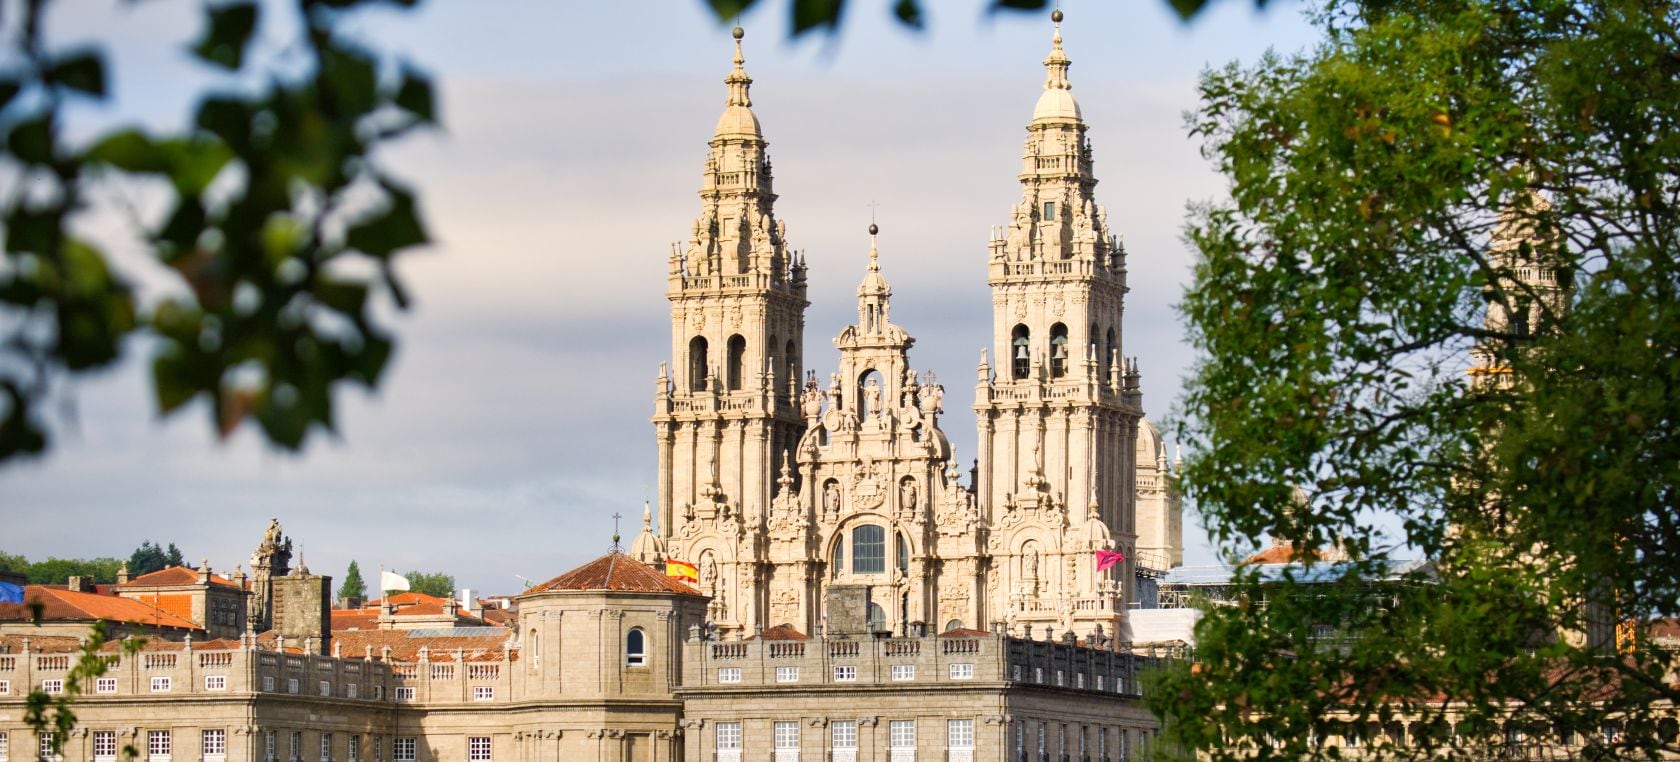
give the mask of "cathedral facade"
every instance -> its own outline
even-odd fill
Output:
[[[838,332],[838,362],[824,366],[803,352],[808,268],[775,215],[772,166],[750,96],[738,29],[725,109],[710,141],[700,192],[702,208],[687,241],[674,245],[668,265],[672,360],[657,378],[653,420],[658,448],[658,528],[635,549],[644,561],[676,559],[696,565],[712,625],[724,633],[747,634],[785,623],[810,634],[823,632],[827,594],[838,585],[864,589],[871,629],[1033,627],[1125,636],[1125,610],[1136,598],[1135,579],[1182,561],[1181,511],[1158,430],[1143,417],[1137,363],[1122,351],[1127,253],[1093,194],[1097,182],[1086,123],[1073,96],[1058,22],[1046,66],[1046,80],[1030,122],[1019,176],[1023,194],[972,269],[986,278],[993,294],[992,349],[980,357],[974,401],[980,450],[973,470],[964,475],[940,424],[946,392],[934,374],[911,365],[912,335],[890,320],[891,287],[882,271],[873,224],[855,322]],[[1125,561],[1100,570],[1097,551],[1119,551]]]

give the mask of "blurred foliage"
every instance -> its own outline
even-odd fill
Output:
[[[790,9],[791,35],[796,37],[811,31],[821,30],[832,33],[838,31],[846,6],[846,0],[786,0]],[[909,28],[920,30],[927,24],[922,0],[886,0],[886,5],[897,22]],[[720,20],[731,21],[760,4],[762,0],[705,0]],[[1040,12],[1057,4],[1051,0],[989,0],[989,12],[1008,11]],[[1190,21],[1211,5],[1211,0],[1163,0],[1183,20]],[[1268,0],[1253,0],[1256,8],[1263,8],[1268,4]]]
[[[1578,758],[1639,758],[1676,753],[1674,651],[1655,644],[1647,624],[1680,614],[1680,190],[1680,15],[1674,3],[1625,0],[1325,0],[1313,15],[1325,35],[1315,50],[1207,72],[1189,127],[1229,183],[1230,197],[1193,208],[1186,235],[1200,256],[1181,307],[1199,356],[1180,408],[1188,458],[1180,486],[1233,556],[1268,535],[1307,549],[1340,544],[1353,560],[1315,572],[1316,585],[1240,573],[1233,605],[1206,606],[1195,659],[1154,677],[1147,701],[1164,719],[1168,751],[1200,759],[1337,759],[1333,736],[1375,739],[1404,724],[1405,743],[1366,743],[1368,758],[1523,758],[1571,733]],[[1560,308],[1542,308],[1532,330],[1486,322],[1487,311],[1546,301],[1520,278],[1524,268],[1555,268],[1565,289]],[[1525,230],[1516,262],[1489,255],[1499,231]],[[1394,575],[1387,554],[1425,557],[1420,573]],[[1490,359],[1503,382],[1467,372]]]
[[[411,591],[445,599],[454,597],[455,581],[453,575],[441,573],[427,573],[416,571],[411,571],[402,575],[409,581]]]
[[[150,337],[155,403],[167,415],[203,399],[222,437],[253,418],[269,442],[288,449],[302,447],[310,431],[334,427],[332,389],[346,381],[373,388],[392,353],[392,340],[373,318],[374,295],[386,296],[400,309],[408,302],[391,266],[400,252],[428,241],[413,193],[373,160],[377,146],[437,120],[430,80],[409,66],[390,64],[341,33],[342,21],[367,5],[412,6],[416,0],[301,0],[295,4],[299,34],[283,54],[294,58],[264,70],[250,65],[252,40],[263,22],[260,4],[246,0],[206,4],[202,33],[190,51],[202,64],[258,86],[218,90],[202,97],[188,127],[175,134],[121,127],[79,144],[65,139],[68,106],[107,98],[107,60],[97,48],[53,49],[44,25],[55,5],[47,0],[23,0],[1,18],[10,44],[9,66],[0,72],[0,168],[11,189],[0,198],[4,250],[0,271],[0,460],[46,449],[49,433],[43,409],[63,377],[83,375],[114,364],[133,335]],[[126,179],[167,193],[166,214],[145,230],[145,245],[180,285],[153,305],[140,303],[130,282],[75,225],[100,185]]]

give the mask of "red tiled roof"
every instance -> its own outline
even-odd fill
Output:
[[[377,628],[379,613],[377,609],[353,609],[349,610],[334,610],[330,611],[331,628],[335,633],[342,630],[371,629]]]
[[[1250,556],[1243,562],[1247,564],[1281,564],[1309,560],[1325,560],[1329,557],[1322,550],[1314,549],[1302,549],[1291,545],[1281,544],[1274,544],[1273,546]]]
[[[638,592],[660,592],[699,596],[699,591],[666,576],[663,572],[619,552],[615,551],[527,590],[526,594],[560,590]]]
[[[768,641],[800,641],[809,640],[808,636],[794,628],[791,624],[782,624],[766,629],[760,634],[748,638],[748,640],[758,639]]]
[[[183,566],[176,566],[167,568],[131,579],[127,582],[116,586],[119,590],[134,587],[187,585],[198,584],[199,572]],[[210,584],[228,587],[237,587],[233,582],[218,575],[210,574]]]
[[[417,592],[403,592],[388,596],[386,599],[367,602],[366,608],[376,609],[387,602],[402,606],[420,604],[434,604],[440,607],[450,599]]]
[[[34,617],[30,604],[38,601],[43,607],[42,618],[49,621],[104,620],[127,623],[194,630],[203,630],[200,626],[189,620],[176,616],[137,600],[37,586],[26,586],[23,604],[0,604],[0,620],[30,620]]]
[[[455,661],[458,650],[462,661],[475,662],[498,662],[502,660],[504,644],[510,647],[509,659],[518,660],[519,649],[512,630],[499,629],[482,636],[455,636],[415,637],[412,630],[353,630],[333,633],[333,643],[343,658],[360,658],[370,653],[373,658],[382,658],[386,646],[391,649],[391,660],[402,662],[417,662],[421,647],[427,648],[429,662]],[[273,649],[277,644],[277,632],[271,631],[257,637],[262,648]],[[302,643],[292,639],[287,640],[288,650]]]
[[[938,637],[959,638],[969,638],[988,637],[992,634],[986,631],[967,628],[954,628],[943,633],[939,633]]]

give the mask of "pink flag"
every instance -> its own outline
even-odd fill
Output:
[[[1116,551],[1102,550],[1096,550],[1097,570],[1100,573],[1125,560],[1124,554]]]

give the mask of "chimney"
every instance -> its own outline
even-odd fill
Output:
[[[198,579],[198,583],[202,585],[208,584],[212,573],[207,558],[201,559],[201,564],[197,571]]]
[[[461,607],[469,614],[477,618],[482,618],[483,610],[479,604],[471,588],[464,588],[461,592]]]
[[[79,575],[73,575],[68,578],[67,585],[67,589],[74,592],[94,592],[95,586],[92,578]]]
[[[116,584],[126,584],[130,578],[130,574],[128,566],[126,562],[123,562],[118,569],[116,580]]]

